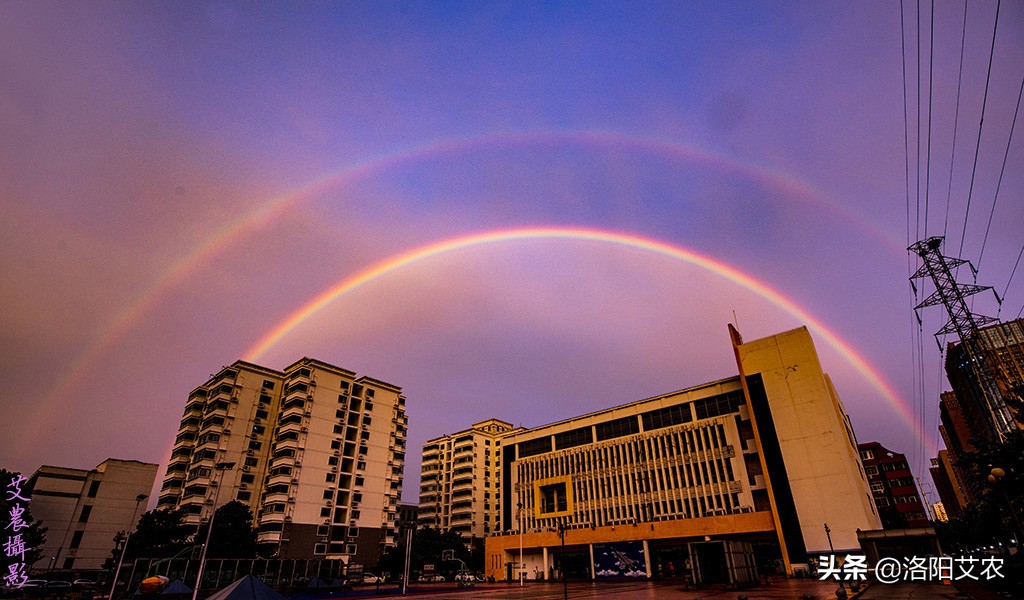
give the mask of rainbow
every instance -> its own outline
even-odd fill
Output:
[[[245,360],[256,362],[291,332],[318,312],[344,295],[400,269],[437,256],[486,245],[533,240],[580,240],[606,243],[650,252],[682,261],[714,273],[757,294],[803,323],[842,356],[894,409],[920,440],[927,440],[912,411],[880,373],[846,341],[806,310],[766,284],[725,263],[689,250],[656,240],[613,231],[568,227],[529,227],[477,233],[444,240],[410,250],[376,263],[333,284],[294,311],[272,328],[244,353]]]
[[[54,417],[63,401],[69,398],[103,356],[171,291],[183,283],[201,266],[238,241],[249,237],[252,232],[268,226],[300,204],[314,199],[331,190],[412,161],[502,144],[544,144],[571,143],[654,152],[683,161],[696,161],[722,171],[737,173],[783,192],[785,198],[826,207],[847,222],[853,223],[885,247],[903,253],[903,245],[889,232],[829,198],[823,193],[799,179],[763,166],[743,163],[717,152],[668,139],[599,131],[541,131],[537,132],[509,132],[458,138],[446,138],[404,147],[356,162],[271,198],[227,225],[178,258],[103,329],[103,333],[76,358],[48,394],[39,401],[39,412],[28,418],[22,431],[26,443],[38,435],[45,424]]]

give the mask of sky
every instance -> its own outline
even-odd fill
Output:
[[[492,417],[529,427],[736,375],[726,324],[734,321],[748,341],[807,324],[859,437],[907,454],[915,473],[927,483],[927,459],[939,448],[937,394],[947,388],[935,333],[946,321],[940,306],[922,311],[920,330],[912,308],[932,287],[919,284],[917,301],[907,279],[918,263],[905,250],[916,239],[946,234],[945,253],[975,261],[978,284],[994,286],[1005,301],[979,294],[975,311],[1012,320],[1024,304],[1024,273],[1013,273],[1024,239],[1024,146],[1014,121],[1024,74],[1024,4],[988,1],[935,3],[901,5],[893,2],[306,2],[78,3],[16,1],[0,3],[0,293],[1,466],[29,473],[44,464],[90,469],[109,457],[165,463],[188,392],[222,367],[243,358],[278,370],[306,355],[403,387],[410,417],[404,500],[416,501],[420,449],[425,440]],[[319,297],[322,305],[294,316]]]

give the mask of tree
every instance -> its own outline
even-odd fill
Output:
[[[189,545],[189,537],[194,530],[183,523],[183,514],[182,510],[160,509],[147,512],[142,515],[135,530],[131,535],[125,555],[126,559],[141,558],[164,558],[172,556],[180,552]]]
[[[17,473],[0,468],[0,509],[3,526],[0,538],[6,550],[10,544],[11,551],[0,552],[0,574],[5,575],[11,573],[10,567],[18,563],[24,563],[26,571],[42,557],[42,548],[45,543],[47,530],[41,521],[33,520],[31,513],[31,498],[26,481]],[[25,550],[23,561],[20,554],[16,556],[7,555],[17,549],[19,539]]]
[[[214,520],[214,529],[210,542],[210,547],[207,554],[207,558],[255,558],[257,549],[256,543],[257,537],[257,531],[252,527],[253,519],[253,513],[247,505],[238,501],[231,501],[218,508]],[[195,538],[198,543],[203,543],[207,537],[208,523],[203,523],[199,528]]]
[[[439,572],[451,573],[459,569],[459,561],[442,562],[442,553],[446,550],[453,550],[456,559],[463,561],[470,568],[479,569],[483,563],[482,552],[474,557],[467,547],[467,541],[457,531],[449,530],[442,531],[434,528],[426,527],[416,529],[413,535],[410,572],[423,570],[423,564],[433,564]],[[395,576],[403,572],[405,557],[405,539],[400,539],[396,547],[387,549],[376,567],[382,572],[388,572]]]

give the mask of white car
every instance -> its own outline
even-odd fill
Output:
[[[370,573],[365,573],[364,571],[362,578],[363,584],[375,584],[380,582],[380,577],[374,574]]]

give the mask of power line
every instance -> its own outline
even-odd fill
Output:
[[[904,5],[903,0],[900,0],[901,36],[901,60],[903,76],[903,104],[904,108],[903,115],[904,119],[905,159],[906,227],[906,240],[908,247],[911,241],[910,234],[910,204],[909,181],[909,132],[907,88],[905,28]],[[908,275],[912,270],[912,265],[908,254]]]
[[[934,8],[935,2],[932,0],[931,5],[930,28],[930,32],[928,92],[928,120],[927,143],[926,173],[925,184],[925,205],[924,228],[925,237],[928,233],[929,209],[930,172],[931,160],[931,141],[933,94],[933,72],[934,50]]]
[[[962,232],[958,254],[958,259],[962,257],[967,225],[969,217],[970,206],[972,197],[981,139],[983,131],[984,117],[990,80],[999,15],[1002,0],[998,0],[994,24],[991,47],[984,92],[981,116],[974,160]]]
[[[918,60],[915,67],[918,68],[918,86],[914,91],[914,96],[918,102],[918,124],[913,131],[919,148],[914,150],[914,156],[918,169],[918,198],[918,212],[915,216],[916,221],[915,238],[921,241],[921,0],[918,0],[918,38],[915,39],[918,44]]]
[[[1007,283],[1004,289],[1003,299],[1005,297],[1010,285],[1017,270],[1017,268],[1021,260],[1022,255],[1024,255],[1024,246],[1023,244],[1016,260]],[[1018,317],[1021,315],[1018,313]]]
[[[951,185],[953,172],[958,124],[959,105],[960,103],[963,62],[966,33],[967,1],[965,0],[964,5],[963,25],[958,73],[957,95],[954,122],[953,136],[947,193],[947,199],[943,231],[943,238],[947,235],[949,213],[951,193]]]
[[[1016,121],[1020,106],[1022,93],[1024,95],[1024,79],[1022,79],[1014,114],[1003,160],[988,221],[985,232],[981,249],[977,263],[977,268],[980,269],[983,256],[992,222],[1005,169],[1009,152]]]

